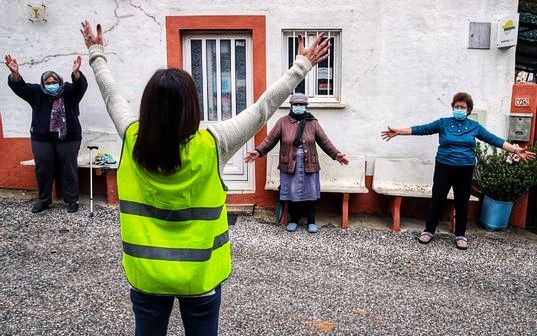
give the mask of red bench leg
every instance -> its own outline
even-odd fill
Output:
[[[400,230],[400,209],[402,200],[402,196],[395,196],[392,202],[391,206],[392,222],[392,226],[391,228],[393,232],[399,232]]]
[[[106,182],[107,204],[109,205],[117,205],[118,203],[117,179],[116,175],[116,172],[117,171],[108,169],[107,171],[106,169]]]
[[[347,229],[349,228],[348,217],[349,196],[349,193],[343,193],[342,208],[342,221],[341,223],[342,229]]]

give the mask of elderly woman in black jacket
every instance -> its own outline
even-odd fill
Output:
[[[78,201],[79,195],[77,169],[77,158],[81,140],[81,127],[78,119],[79,111],[78,106],[87,88],[87,82],[84,76],[79,70],[81,63],[80,55],[73,62],[72,83],[64,83],[63,78],[53,71],[46,71],[41,77],[40,84],[27,84],[20,75],[17,61],[9,55],[5,55],[5,62],[11,73],[8,79],[8,84],[15,94],[31,105],[32,109],[31,135],[32,151],[34,156],[39,197],[32,209],[33,213],[42,212],[52,201],[52,184],[55,176],[61,176],[61,182],[64,200],[68,205],[68,212],[72,213],[78,211]]]

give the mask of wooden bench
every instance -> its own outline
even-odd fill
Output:
[[[116,162],[115,164],[105,165],[105,166],[93,164],[94,173],[97,175],[105,174],[106,180],[107,204],[117,204],[118,202],[116,174],[119,163],[122,146],[122,142],[117,133],[90,129],[83,130],[83,136],[77,160],[77,164],[79,168],[89,168],[90,153],[87,147],[90,146],[98,146],[100,150],[93,150],[93,161],[98,151],[101,151],[110,153]],[[20,162],[21,165],[31,166],[35,165],[34,159]],[[56,184],[54,181],[53,190],[53,195],[54,199],[57,199]]]
[[[380,157],[375,159],[372,189],[377,193],[393,197],[390,207],[390,211],[392,216],[392,231],[396,232],[400,231],[400,210],[403,197],[431,198],[434,170],[434,161],[415,158],[384,158]],[[450,214],[451,230],[454,231],[455,223],[455,215],[453,206],[452,204]],[[448,199],[453,200],[453,189],[448,194]],[[475,196],[470,196],[470,201],[479,201]]]
[[[342,193],[342,214],[341,225],[343,229],[348,229],[348,216],[349,194],[354,193],[369,193],[365,185],[365,172],[366,162],[365,157],[357,155],[346,155],[349,161],[349,165],[343,165],[327,156],[322,150],[318,149],[320,164],[321,168],[320,173],[320,178],[321,192],[338,193]],[[280,171],[278,170],[279,156],[279,148],[274,148],[267,157],[267,178],[265,188],[267,190],[279,190],[280,181]],[[285,222],[285,217],[281,219]]]

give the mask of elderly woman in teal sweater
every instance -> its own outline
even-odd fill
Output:
[[[456,247],[463,250],[468,248],[468,241],[465,235],[468,212],[468,203],[470,196],[473,173],[476,162],[475,154],[476,138],[491,145],[519,155],[523,160],[534,159],[535,154],[508,142],[489,132],[477,122],[467,118],[473,108],[473,101],[470,95],[464,92],[460,92],[454,95],[451,106],[453,116],[448,118],[442,118],[428,124],[399,129],[389,127],[386,131],[381,132],[382,138],[387,141],[399,135],[426,135],[439,134],[439,145],[436,157],[432,191],[432,203],[427,216],[425,230],[420,234],[418,241],[423,244],[429,243],[432,239],[436,230],[443,205],[447,197],[449,190],[453,187],[456,216],[455,239]]]

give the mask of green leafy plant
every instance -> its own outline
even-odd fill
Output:
[[[498,201],[515,201],[530,189],[532,186],[537,185],[537,160],[533,160],[526,162],[521,159],[518,155],[497,150],[497,148],[477,143],[476,149],[477,165],[474,174],[478,187],[482,193]],[[535,153],[536,147],[530,147],[529,150]]]

